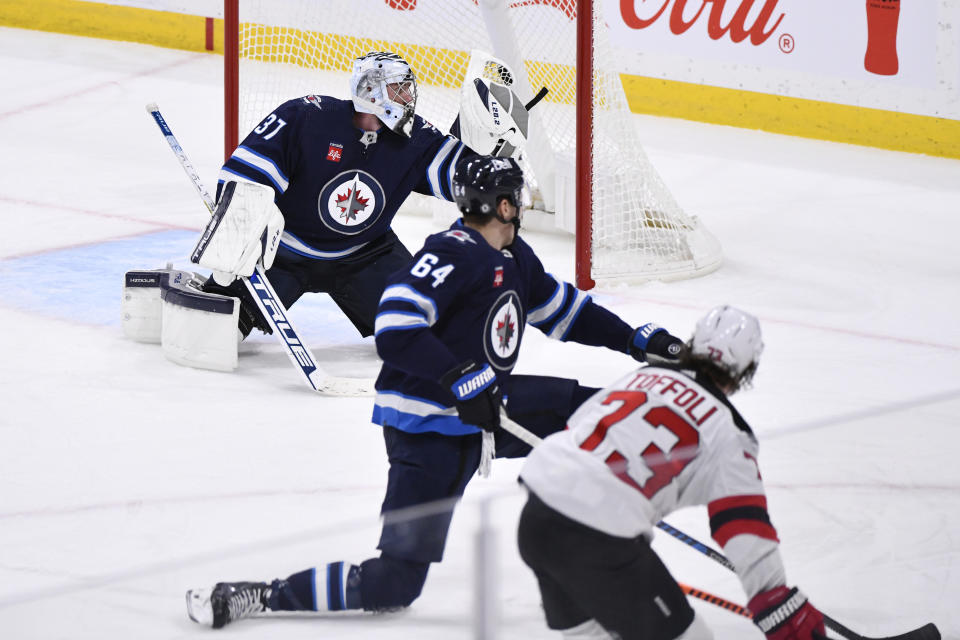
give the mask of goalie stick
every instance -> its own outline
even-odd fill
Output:
[[[332,376],[320,367],[309,348],[302,340],[288,317],[287,311],[264,273],[262,263],[258,263],[252,276],[242,279],[247,289],[273,333],[277,337],[294,366],[299,372],[303,380],[314,390],[324,395],[343,396],[373,395],[373,379],[349,378]],[[161,114],[156,103],[149,103],[146,107],[200,196],[209,213],[213,214],[215,207],[213,199],[202,183],[197,172]]]
[[[930,623],[898,635],[883,637],[862,636],[848,628],[821,611],[826,627],[847,640],[941,640],[941,635],[935,624]],[[723,566],[729,570],[735,572],[735,567],[723,554],[661,520],[656,526],[662,530]],[[508,417],[505,411],[501,411],[501,427],[533,448],[541,443],[542,439]],[[704,592],[690,593],[697,590],[681,584],[681,588],[689,595],[700,598],[734,612],[743,614],[736,608],[745,608]]]

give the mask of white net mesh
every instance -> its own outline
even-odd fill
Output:
[[[240,100],[239,133],[242,137],[282,101],[312,93],[327,93],[348,98],[348,76],[353,59],[370,51],[387,50],[401,54],[414,68],[419,88],[417,113],[445,131],[458,112],[458,94],[472,49],[481,49],[507,61],[521,75],[518,94],[527,101],[543,85],[550,93],[531,113],[539,123],[531,135],[531,144],[545,145],[552,158],[537,158],[531,150],[527,154],[541,192],[535,204],[556,213],[557,226],[573,231],[573,174],[576,133],[576,39],[575,0],[544,0],[539,3],[514,3],[502,0],[412,0],[240,0]],[[599,279],[672,279],[697,275],[715,269],[721,259],[720,246],[697,219],[684,213],[649,162],[640,145],[598,7],[594,11],[594,38],[592,252],[592,277]],[[340,75],[327,79],[320,72]]]

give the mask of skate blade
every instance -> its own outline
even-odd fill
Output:
[[[213,627],[213,612],[211,602],[212,588],[199,588],[186,591],[186,604],[189,618],[200,625]]]

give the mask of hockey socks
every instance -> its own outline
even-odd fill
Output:
[[[334,562],[322,567],[313,568],[291,575],[285,580],[275,580],[271,586],[273,591],[270,604],[271,610],[292,611],[310,610],[315,611],[336,611],[362,608],[359,587],[359,567],[345,562]]]
[[[368,560],[358,566],[345,562],[335,562],[296,573],[283,580],[273,580],[268,608],[275,611],[336,611],[362,609],[369,611],[388,611],[407,607],[420,595],[430,563],[413,562],[385,556]]]

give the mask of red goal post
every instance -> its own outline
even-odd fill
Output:
[[[531,113],[531,136],[523,157],[534,187],[534,208],[546,212],[551,224],[576,235],[576,285],[587,290],[598,281],[671,280],[698,276],[716,269],[721,261],[720,245],[698,218],[683,211],[645,155],[624,94],[614,49],[607,39],[601,0],[292,0],[225,0],[225,156],[229,156],[245,134],[282,101],[315,92],[348,98],[347,80],[353,59],[372,50],[395,50],[412,64],[420,90],[417,112],[445,131],[458,111],[458,95],[471,50],[480,49],[506,62],[517,73],[516,91],[525,102],[543,85],[550,91]]]

